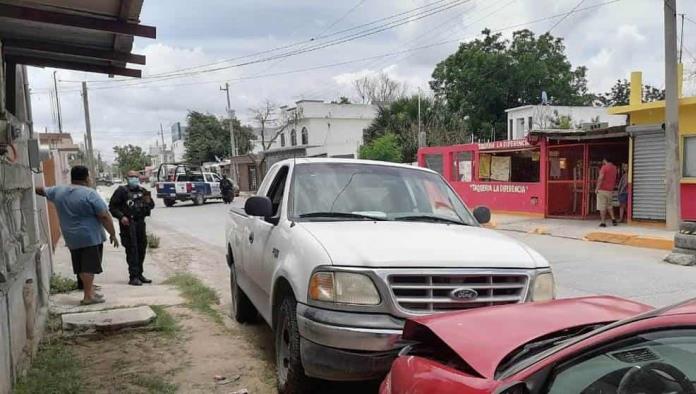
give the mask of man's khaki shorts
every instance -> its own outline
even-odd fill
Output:
[[[597,211],[604,211],[612,208],[612,199],[613,195],[612,191],[599,190],[597,193]]]

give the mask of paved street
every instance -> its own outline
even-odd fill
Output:
[[[696,297],[696,269],[692,267],[683,267],[661,263],[662,258],[666,255],[665,251],[583,241],[539,235],[526,234],[506,231],[506,234],[528,244],[537,250],[552,262],[558,285],[558,293],[560,297],[567,297],[594,294],[611,294],[630,298],[656,306],[665,305],[690,297]],[[156,227],[186,234],[195,238],[208,245],[217,256],[224,254],[224,232],[226,216],[230,206],[215,202],[210,202],[203,206],[193,206],[188,202],[178,204],[171,208],[165,208],[158,200],[158,208],[153,211],[151,221]],[[226,266],[220,261],[210,261],[210,274],[219,270],[220,286],[213,287],[222,288],[228,274]],[[242,200],[238,198],[233,205],[240,206]],[[223,300],[228,298],[229,294],[222,294]]]

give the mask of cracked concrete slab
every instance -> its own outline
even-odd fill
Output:
[[[92,329],[99,331],[114,331],[126,328],[139,327],[144,326],[152,322],[156,317],[155,312],[148,306],[143,306],[132,308],[123,308],[97,311],[65,314],[61,316],[63,329],[73,331],[84,331]]]

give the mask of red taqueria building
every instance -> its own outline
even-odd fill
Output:
[[[484,205],[498,212],[524,213],[548,217],[585,218],[596,214],[595,189],[602,159],[606,157],[616,164],[622,173],[627,173],[629,166],[629,136],[624,125],[610,128],[587,130],[547,130],[531,131],[526,139],[499,141],[448,146],[421,148],[418,153],[418,165],[438,171],[454,188],[470,207]],[[631,218],[629,189],[628,217]]]

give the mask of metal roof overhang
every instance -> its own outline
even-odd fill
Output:
[[[549,140],[569,140],[574,141],[591,140],[608,139],[626,137],[628,134],[626,130],[626,126],[612,126],[607,128],[590,130],[574,130],[556,129],[534,130],[530,131],[530,134],[543,137]]]
[[[145,56],[131,53],[134,36],[156,38],[156,27],[140,25],[139,18],[144,0],[0,0],[0,37],[4,58],[7,63],[41,67],[51,67],[133,77],[141,77],[141,70],[126,67],[127,63],[145,64]]]

